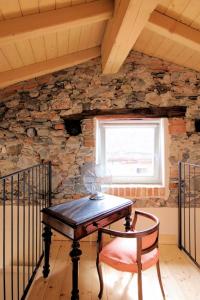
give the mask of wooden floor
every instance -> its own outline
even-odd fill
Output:
[[[200,300],[200,272],[176,246],[170,245],[163,245],[160,247],[161,259],[161,269],[164,287],[166,294],[166,300]],[[31,290],[27,299],[30,300],[59,300],[70,299],[71,281],[71,263],[68,254],[70,247],[70,242],[66,241],[54,241],[52,245],[51,258],[51,272],[47,280],[43,280],[40,268],[37,274]],[[122,273],[112,269],[110,267],[104,266],[105,291],[102,300],[116,300],[120,299],[127,300],[137,300],[137,274],[133,275],[129,273]],[[80,294],[80,300],[97,300],[98,288],[99,288],[97,275],[95,265],[95,258],[96,254],[95,243],[86,242],[82,242],[81,247],[83,254],[81,258],[80,269],[80,280],[79,284]],[[162,298],[158,282],[155,267],[143,272],[143,284],[144,300],[161,300]]]

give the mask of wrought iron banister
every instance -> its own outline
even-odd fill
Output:
[[[5,300],[14,300],[25,299],[30,286],[43,256],[42,232],[43,228],[41,217],[41,209],[51,205],[51,162],[40,164],[0,177],[0,206],[1,223],[0,224],[0,291],[2,291],[2,295],[0,295],[0,299]]]
[[[178,207],[178,214],[179,242],[179,248],[185,252],[200,269],[200,244],[198,236],[198,233],[200,229],[200,169],[200,165],[192,163],[186,162],[179,162],[179,184]]]

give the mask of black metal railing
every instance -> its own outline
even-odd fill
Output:
[[[179,162],[179,195],[178,199],[179,215],[179,248],[185,251],[186,253],[199,268],[200,266],[200,241],[199,237],[200,227],[200,165],[189,163],[183,162]]]
[[[36,165],[26,169],[4,176],[0,178],[0,190],[2,197],[0,195],[0,284],[0,290],[1,292],[0,299],[5,300],[14,300],[25,299],[26,296],[43,256],[43,250],[42,233],[43,227],[41,217],[41,209],[51,205],[51,162]]]

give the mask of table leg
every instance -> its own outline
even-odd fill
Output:
[[[131,229],[131,214],[130,214],[125,217],[125,221],[126,221],[124,225],[125,225],[125,230],[128,231]]]
[[[51,227],[47,225],[45,225],[43,234],[44,246],[44,261],[43,272],[43,276],[44,278],[48,277],[49,271],[50,273],[49,256],[50,252],[51,236],[52,236]]]
[[[78,300],[79,298],[78,280],[78,265],[80,258],[80,254],[81,256],[82,252],[80,248],[80,244],[79,241],[73,241],[72,245],[72,249],[70,253],[71,258],[72,262],[72,285],[71,300]]]

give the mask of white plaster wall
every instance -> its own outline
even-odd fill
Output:
[[[164,207],[162,208],[142,208],[141,210],[151,213],[155,215],[159,218],[160,222],[160,242],[162,243],[177,244],[178,240],[178,208],[168,208]]]
[[[22,265],[24,261],[27,266],[28,264],[28,237],[30,241],[30,256],[29,265],[32,265],[32,211],[32,207],[30,210],[30,235],[28,232],[28,207],[25,207],[25,220],[26,218],[25,227],[25,257],[23,257],[23,208],[21,205],[19,208],[19,263]],[[6,228],[5,232],[6,240],[5,238],[6,248],[6,257],[5,262],[6,266],[10,266],[11,262],[11,206],[7,204],[5,208],[6,224]],[[14,224],[13,229],[13,262],[15,266],[17,259],[17,208],[15,205],[13,208],[13,217],[14,215],[13,224]],[[0,206],[0,268],[2,268],[3,262],[3,242],[2,244],[3,238],[3,208],[4,207]],[[34,235],[36,240],[36,219],[34,219],[35,224],[34,225]],[[38,237],[38,254],[39,252],[39,235]],[[34,249],[34,261],[36,257],[36,252]],[[38,234],[39,232],[39,219],[38,221]],[[36,214],[34,211],[34,217]]]
[[[176,208],[169,208],[163,207],[165,208],[137,208],[137,210],[139,210],[151,213],[157,216],[160,220],[160,243],[165,244],[177,244],[178,238],[178,209]],[[118,230],[123,229],[123,226],[124,220],[120,220],[120,221],[112,225],[111,227]],[[144,222],[144,219],[138,220],[139,222],[139,227],[140,229],[144,228],[150,224],[150,222]],[[134,207],[133,209],[133,215],[134,213]]]
[[[165,207],[161,208],[136,208],[154,214],[160,219],[160,244],[177,244],[178,240],[178,208],[168,208]],[[11,259],[10,247],[11,233],[11,224],[10,205],[6,209],[6,265],[9,266]],[[3,233],[2,226],[2,215],[3,209],[0,205],[0,268],[2,267],[3,251],[2,237]],[[19,259],[22,264],[23,259],[22,252],[23,254],[22,243],[22,235],[21,233],[23,228],[22,217],[23,211],[21,206],[20,209],[20,255]],[[191,230],[191,250],[194,254],[194,224],[193,220],[194,212],[191,208],[191,222],[190,226]],[[185,234],[186,240],[186,247],[189,251],[189,245],[187,241],[189,236],[188,209],[185,210],[186,218],[186,230]],[[17,228],[15,224],[14,229],[14,263],[16,263],[17,255],[16,247],[17,243],[16,236],[17,238]],[[124,220],[121,220],[111,225],[111,228],[119,230],[124,230]],[[28,262],[28,253],[27,249],[28,245],[27,243],[28,237],[28,225],[26,220],[26,244],[25,257],[24,259],[27,266]],[[196,218],[197,234],[200,229],[200,209],[196,209]],[[91,241],[96,241],[96,233],[85,238],[84,240]],[[200,260],[200,240],[197,235],[197,241],[196,245],[199,258]],[[17,209],[15,206],[14,211],[14,224],[18,223],[17,222],[16,217],[17,213]],[[142,222],[142,225],[140,222],[140,228],[148,226],[148,222]],[[66,239],[63,236],[56,234],[56,239]],[[30,255],[31,259],[30,264],[32,263],[32,259],[31,246],[30,249]],[[30,240],[32,240],[32,227],[30,232]],[[26,217],[28,213],[28,208],[26,206]],[[33,215],[30,212],[31,220]],[[134,207],[133,212],[134,214]]]

